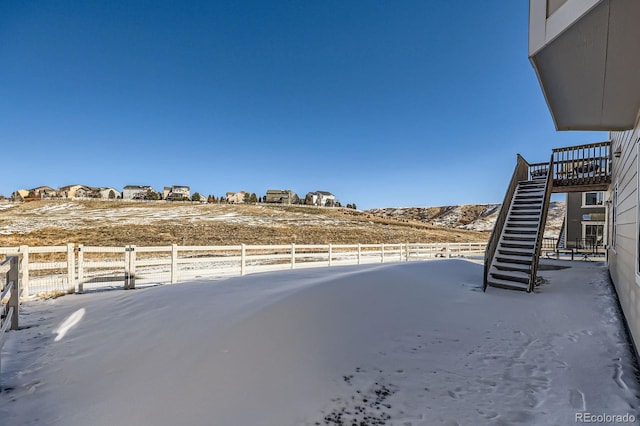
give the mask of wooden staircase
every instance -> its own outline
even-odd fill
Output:
[[[537,241],[545,225],[540,226],[546,194],[546,180],[538,179],[536,180],[519,182],[508,212],[506,221],[499,240],[496,251],[489,269],[488,285],[494,287],[530,291],[534,278],[532,274],[537,259]]]
[[[530,292],[534,289],[545,224],[552,190],[553,179],[552,174],[553,156],[548,164],[539,165],[534,169],[518,154],[518,161],[493,231],[489,240],[485,254],[484,291],[489,286]]]

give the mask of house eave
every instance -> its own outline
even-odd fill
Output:
[[[637,77],[640,73],[640,28],[635,20],[640,14],[640,2],[636,0],[621,0],[585,1],[578,7],[570,0],[551,16],[542,18],[538,15],[543,12],[539,0],[531,0],[530,23],[530,60],[537,76],[556,128],[560,130],[585,130],[608,131],[628,130],[634,127],[640,106],[640,81]],[[554,22],[557,13],[564,19]],[[571,13],[576,15],[571,20]]]

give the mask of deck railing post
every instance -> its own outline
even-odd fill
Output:
[[[240,275],[243,276],[245,275],[246,255],[246,247],[244,243],[242,244],[241,245],[241,254],[240,271]]]
[[[24,297],[29,297],[29,246],[25,245],[21,245],[19,248],[19,252],[22,258],[20,264],[21,285],[24,290]]]
[[[73,243],[69,243],[67,246],[67,291],[70,295],[75,292],[75,247]]]
[[[77,287],[77,293],[83,293],[84,273],[84,256],[83,245],[79,243],[78,248],[78,254],[77,261],[78,263],[77,268],[78,272]]]
[[[20,294],[19,265],[19,256],[13,256],[10,261],[10,268],[7,274],[7,284],[12,281],[13,283],[13,288],[9,300],[8,307],[9,309],[13,308],[13,312],[11,320],[11,330],[18,330],[19,326],[19,298]]]
[[[170,280],[171,284],[173,284],[177,282],[178,267],[178,248],[177,244],[172,244],[171,247],[171,261]]]

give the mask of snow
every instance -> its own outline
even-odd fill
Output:
[[[10,332],[2,353],[2,384],[5,389],[0,395],[0,418],[11,426],[38,423],[50,425],[277,425],[353,424],[428,425],[522,424],[561,425],[574,423],[576,412],[638,416],[640,387],[635,377],[636,367],[603,263],[544,261],[540,274],[545,281],[534,294],[494,289],[481,292],[482,265],[466,260],[453,259],[391,264],[309,269],[253,275],[220,281],[203,281],[129,291],[111,291],[24,303],[20,331]],[[550,271],[554,266],[571,268]]]

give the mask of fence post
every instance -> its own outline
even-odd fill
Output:
[[[78,267],[77,266],[78,273],[77,292],[79,293],[83,293],[84,270],[84,264],[83,245],[79,243],[78,248],[78,259],[77,257]]]
[[[67,291],[70,295],[75,292],[75,252],[74,247],[75,247],[73,243],[69,243],[67,246]]]
[[[446,257],[447,259],[451,258],[451,250],[450,243],[446,243]]]
[[[409,244],[407,243],[405,243],[405,261],[408,262],[409,262],[409,257],[410,253],[409,248]]]
[[[21,274],[21,283],[23,290],[24,288],[24,293],[25,297],[29,297],[29,246],[25,245],[21,245],[19,248],[19,251],[22,256],[22,259],[20,264]]]
[[[124,288],[125,290],[129,289],[129,285],[130,265],[130,255],[129,246],[125,246],[124,259]]]
[[[242,243],[241,246],[241,256],[240,271],[240,275],[243,276],[245,275],[246,255],[246,247],[244,243]]]
[[[136,256],[135,245],[130,245],[130,255],[129,259],[130,263],[129,272],[130,273],[129,280],[129,289],[135,289],[136,273]]]
[[[381,245],[381,263],[384,263],[385,259],[385,245],[383,242]]]
[[[178,263],[178,248],[177,244],[172,244],[171,247],[171,270],[170,274],[171,274],[170,280],[171,284],[173,284],[177,282]]]
[[[295,243],[292,243],[291,246],[291,269],[294,269],[295,267]]]
[[[328,266],[331,267],[332,265],[332,243],[328,244]]]
[[[357,245],[357,264],[359,265],[361,262],[361,245],[359,242]]]
[[[19,256],[12,256],[10,263],[10,269],[7,276],[7,283],[13,280],[13,288],[10,297],[8,307],[13,309],[13,313],[11,321],[11,330],[18,330],[19,326],[19,297],[20,293],[19,266]]]

